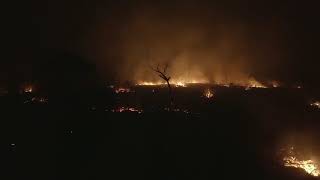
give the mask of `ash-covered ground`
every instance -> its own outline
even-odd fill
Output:
[[[232,86],[228,87],[204,84],[173,88],[174,106],[169,108],[168,89],[164,86],[143,86],[119,87],[111,86],[88,93],[68,94],[44,97],[31,91],[23,92],[15,96],[2,94],[0,98],[4,137],[10,155],[5,157],[4,161],[9,168],[7,172],[13,178],[22,179],[157,179],[192,179],[196,180],[203,179],[317,179],[300,168],[284,166],[285,148],[294,148],[302,159],[311,159],[317,164],[320,146],[319,140],[320,110],[316,103],[317,97],[308,93],[302,88],[248,88]]]

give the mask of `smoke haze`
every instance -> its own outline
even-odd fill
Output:
[[[16,16],[16,29],[25,29],[16,39],[20,39],[19,50],[28,54],[18,55],[17,59],[34,59],[33,56],[43,49],[52,49],[71,52],[80,56],[84,57],[97,66],[102,79],[116,81],[155,81],[160,79],[150,69],[150,65],[154,66],[165,63],[169,63],[169,73],[173,79],[188,81],[198,80],[221,83],[241,83],[253,78],[262,82],[277,81],[287,84],[301,84],[313,86],[318,86],[318,79],[314,76],[318,71],[318,36],[317,9],[312,3],[302,5],[294,1],[205,1],[180,0],[166,1],[132,1],[128,0],[116,1],[92,1],[88,2],[68,1],[49,1],[45,2],[34,0],[32,7],[23,9]],[[22,16],[32,19],[31,23]]]
[[[158,77],[151,71],[150,66],[162,65],[168,62],[169,66],[169,73],[173,79],[191,82],[195,80],[219,83],[244,83],[251,78],[257,78],[262,81],[276,80],[269,71],[276,70],[282,60],[288,56],[285,44],[286,35],[280,21],[271,17],[252,17],[241,9],[230,12],[221,5],[217,6],[204,3],[187,2],[183,3],[180,1],[176,3],[154,3],[138,4],[129,10],[126,17],[121,17],[115,26],[110,27],[110,19],[100,22],[100,31],[95,35],[99,42],[99,50],[95,49],[94,53],[98,54],[101,71],[108,71],[110,66],[116,66],[115,78],[120,81],[128,80],[135,81],[159,81]],[[111,55],[109,49],[110,45],[112,50]],[[271,77],[264,78],[264,74]],[[107,33],[112,31],[111,35]]]

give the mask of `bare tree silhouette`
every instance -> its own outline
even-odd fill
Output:
[[[169,91],[169,97],[170,101],[169,110],[171,110],[172,109],[174,104],[172,88],[170,82],[171,77],[167,74],[167,70],[169,66],[167,62],[162,68],[161,68],[159,64],[158,64],[156,68],[155,68],[151,66],[149,67],[155,72],[156,72],[161,79],[165,80]]]

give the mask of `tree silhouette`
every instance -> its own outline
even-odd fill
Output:
[[[169,66],[167,62],[162,68],[161,68],[159,64],[158,64],[156,68],[155,68],[151,66],[149,67],[155,72],[156,72],[161,79],[165,80],[169,91],[169,97],[170,101],[169,110],[171,110],[174,104],[173,97],[172,88],[170,82],[171,77],[167,74],[167,70]]]

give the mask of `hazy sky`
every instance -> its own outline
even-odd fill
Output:
[[[319,25],[316,1],[303,2],[299,1],[222,1],[161,0],[157,1],[127,0],[84,1],[68,0],[53,0],[47,1],[33,0],[22,4],[10,6],[7,21],[8,25],[6,29],[8,35],[5,40],[9,47],[13,47],[12,58],[5,60],[2,67],[6,67],[14,62],[14,66],[34,66],[40,61],[45,61],[45,58],[36,58],[39,54],[44,53],[50,56],[50,52],[66,51],[81,57],[96,65],[102,78],[121,80],[133,80],[158,78],[151,73],[147,65],[166,62],[170,64],[170,72],[173,77],[180,78],[190,77],[205,78],[211,81],[237,81],[244,78],[253,77],[262,81],[267,80],[277,80],[289,83],[300,83],[314,86],[318,84],[319,80],[317,76],[319,69]]]

